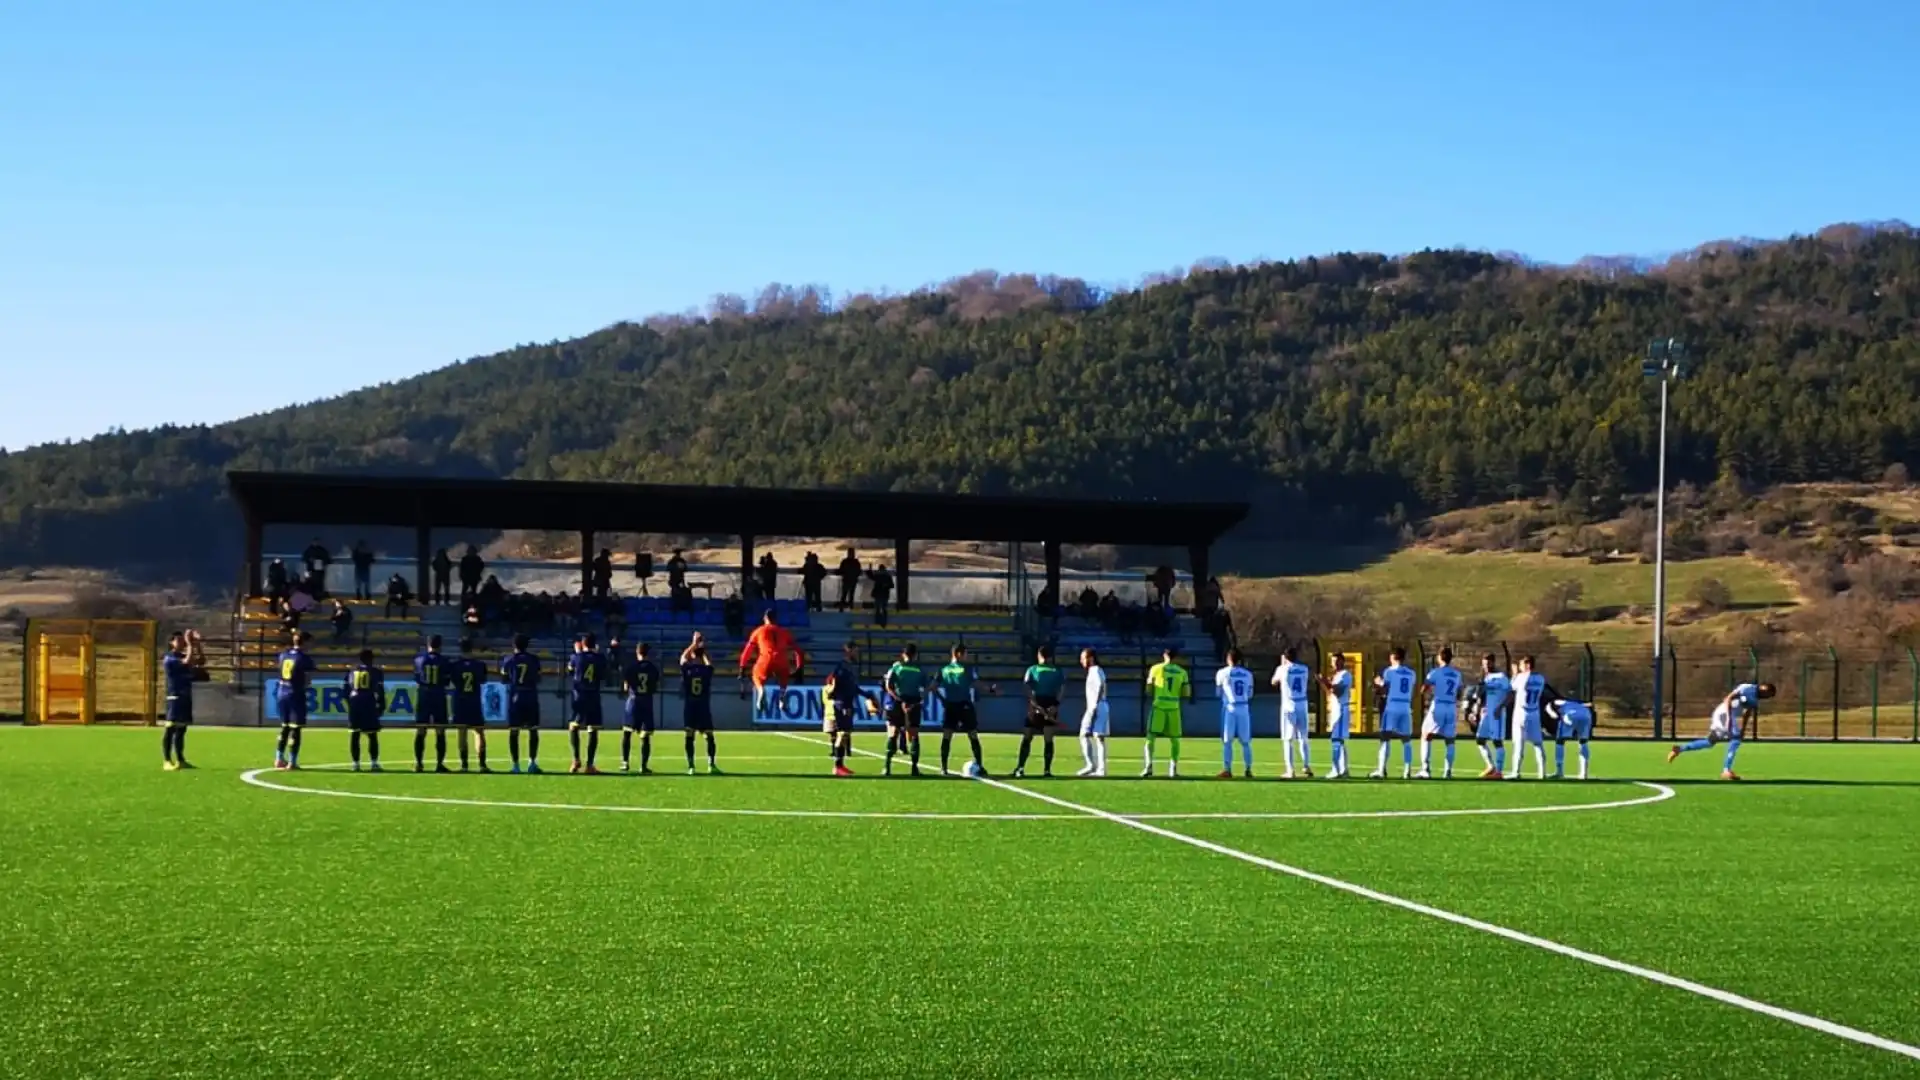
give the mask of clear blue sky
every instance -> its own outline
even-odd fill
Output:
[[[1158,2],[525,3],[14,2],[7,4],[0,48],[0,442],[10,448],[122,427],[221,420],[412,374],[521,342],[549,340],[777,281],[850,291],[911,288],[979,268],[1057,272],[1115,285],[1212,255],[1235,259],[1463,245],[1567,262],[1584,254],[1663,253],[1717,238],[1802,233],[1836,221],[1920,216],[1920,143],[1913,136],[1920,6],[1910,0],[1404,3]]]

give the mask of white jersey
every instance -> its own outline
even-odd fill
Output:
[[[1425,682],[1433,691],[1432,706],[1438,711],[1449,711],[1456,708],[1464,680],[1460,672],[1450,665],[1442,665],[1434,668],[1428,672]]]
[[[1523,718],[1538,722],[1541,712],[1546,686],[1546,678],[1537,672],[1522,676],[1512,682],[1516,698],[1515,718]]]
[[[1380,675],[1381,685],[1384,690],[1384,707],[1389,710],[1411,710],[1415,688],[1415,677],[1413,671],[1403,665],[1396,665],[1387,667]]]
[[[1215,686],[1222,707],[1227,709],[1244,708],[1250,705],[1254,687],[1254,680],[1250,671],[1240,665],[1218,669],[1215,678]]]
[[[1329,679],[1328,700],[1328,714],[1333,721],[1350,720],[1353,678],[1351,670],[1343,669],[1334,673]]]
[[[1085,681],[1085,714],[1089,716],[1094,715],[1107,700],[1107,681],[1103,668],[1095,665],[1087,669]]]
[[[1311,674],[1306,665],[1291,661],[1283,661],[1276,669],[1271,680],[1272,685],[1280,688],[1282,696],[1282,712],[1306,711],[1308,705]]]

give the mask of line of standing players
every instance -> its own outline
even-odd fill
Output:
[[[435,772],[452,772],[446,762],[448,729],[470,733],[470,739],[456,738],[460,772],[470,770],[469,741],[477,755],[479,771],[489,772],[484,699],[494,674],[505,692],[511,773],[522,773],[521,740],[526,742],[525,772],[539,773],[541,662],[525,634],[514,637],[513,651],[493,664],[478,655],[473,639],[462,639],[458,656],[444,654],[442,637],[434,635],[413,662],[415,690],[414,766],[423,773],[428,732],[434,732]],[[597,773],[596,761],[603,722],[602,689],[611,682],[609,660],[598,651],[595,636],[587,633],[577,640],[564,672],[569,692],[569,733],[573,772]],[[381,771],[380,736],[388,706],[385,674],[371,649],[364,649],[341,681],[348,713],[350,758],[356,772],[365,762],[372,771]],[[274,759],[275,769],[298,769],[303,733],[308,720],[308,690],[314,685],[317,665],[306,649],[311,636],[301,631],[277,660],[276,708],[281,723]],[[640,772],[648,773],[663,675],[643,642],[618,674],[625,698],[621,769],[628,771],[634,734],[641,735]],[[711,702],[714,674],[704,643],[696,640],[682,655],[679,669],[688,772],[694,772],[697,738],[704,733],[707,772],[717,773]]]

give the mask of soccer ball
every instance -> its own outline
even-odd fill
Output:
[[[970,778],[976,778],[982,775],[982,771],[980,767],[976,762],[969,760],[963,765],[962,772],[963,775]]]

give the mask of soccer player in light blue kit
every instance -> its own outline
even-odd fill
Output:
[[[1452,665],[1453,655],[1450,648],[1442,647],[1438,655],[1438,664],[1427,673],[1425,683],[1430,699],[1421,731],[1420,759],[1421,765],[1416,777],[1420,779],[1430,779],[1430,740],[1437,735],[1444,741],[1443,779],[1451,779],[1453,772],[1458,705],[1465,677]]]
[[[1734,772],[1735,759],[1740,746],[1746,720],[1757,712],[1759,700],[1773,698],[1778,690],[1773,683],[1741,683],[1733,689],[1715,709],[1710,720],[1708,737],[1673,746],[1666,760],[1670,763],[1686,752],[1708,749],[1722,740],[1728,743],[1721,776],[1723,780],[1737,781],[1741,778]]]
[[[1374,678],[1374,684],[1383,693],[1380,720],[1380,744],[1377,768],[1370,774],[1369,779],[1381,779],[1385,777],[1391,742],[1396,737],[1401,740],[1403,762],[1402,779],[1410,778],[1412,771],[1412,716],[1417,680],[1415,673],[1405,665],[1405,650],[1397,646],[1390,651],[1390,665]]]
[[[1283,753],[1285,764],[1283,776],[1289,779],[1294,777],[1295,747],[1304,776],[1312,778],[1310,747],[1311,724],[1308,697],[1313,680],[1311,671],[1299,661],[1297,647],[1289,646],[1283,653],[1283,659],[1271,678],[1271,684],[1279,688],[1282,696],[1280,719]]]
[[[1234,745],[1236,741],[1241,745],[1246,777],[1252,778],[1251,713],[1251,699],[1254,683],[1252,673],[1243,666],[1238,649],[1229,649],[1225,657],[1227,665],[1216,672],[1215,687],[1221,710],[1221,734],[1223,750],[1223,768],[1217,777],[1230,780],[1233,776]]]
[[[1589,742],[1593,728],[1594,716],[1590,705],[1576,700],[1557,699],[1549,705],[1549,711],[1557,717],[1554,779],[1564,779],[1565,743],[1568,738],[1577,739],[1579,763],[1578,780],[1588,780],[1589,760]]]
[[[1489,652],[1482,657],[1483,675],[1480,696],[1480,710],[1476,731],[1477,745],[1486,767],[1481,775],[1481,779],[1499,779],[1505,770],[1506,762],[1505,740],[1509,718],[1508,711],[1512,697],[1512,684],[1495,655]]]
[[[1536,660],[1530,654],[1519,661],[1519,674],[1513,680],[1514,702],[1510,741],[1512,745],[1511,768],[1503,772],[1507,780],[1519,780],[1523,771],[1525,749],[1529,744],[1533,748],[1536,765],[1536,778],[1542,780],[1546,778],[1542,712],[1546,702],[1559,696],[1551,687],[1544,676],[1535,671]]]
[[[1335,653],[1332,658],[1332,673],[1318,678],[1327,695],[1327,713],[1329,724],[1331,764],[1327,779],[1345,779],[1348,774],[1347,743],[1350,733],[1352,709],[1353,673],[1346,666],[1345,654]]]

